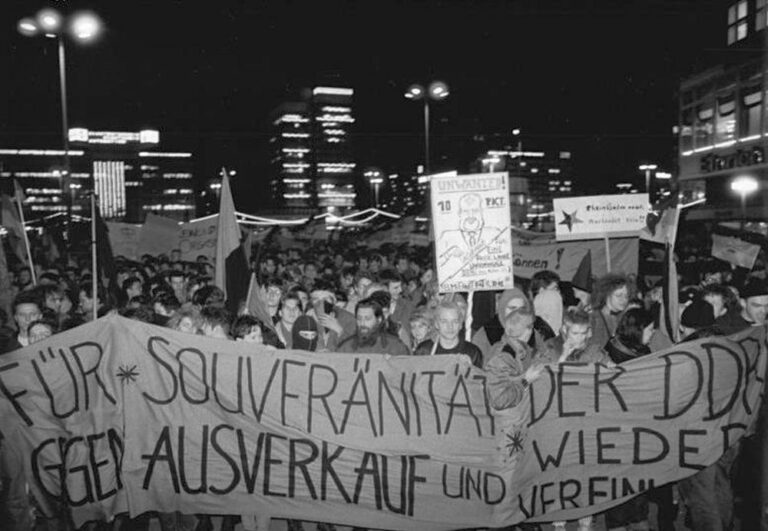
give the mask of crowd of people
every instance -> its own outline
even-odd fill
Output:
[[[111,313],[189,333],[263,345],[269,348],[327,352],[388,354],[393,356],[465,354],[474,366],[487,370],[489,402],[495,410],[514,407],[524,399],[527,387],[540,376],[546,364],[580,361],[618,365],[675,344],[663,324],[662,287],[640,285],[635,278],[613,272],[595,280],[591,294],[577,288],[551,271],[541,271],[520,286],[498,293],[475,293],[470,320],[464,294],[440,294],[428,254],[403,247],[376,251],[328,246],[308,250],[269,248],[259,251],[251,265],[259,280],[258,312],[248,312],[245,301],[227,300],[221,288],[213,284],[213,266],[202,256],[195,262],[181,262],[178,250],[162,256],[143,256],[140,262],[118,260],[114,278],[107,287],[100,284],[94,293],[89,267],[47,265],[39,268],[34,286],[28,269],[20,268],[13,276],[15,295],[7,312],[0,312],[0,352],[9,352],[89,321],[94,312],[100,316]],[[685,502],[688,525],[693,529],[731,529],[735,507],[744,507],[741,529],[750,529],[750,492],[733,492],[737,474],[748,477],[756,467],[734,467],[756,450],[748,443],[732,447],[717,463],[675,485],[654,489],[604,513],[607,529],[674,529],[679,501]],[[680,343],[714,335],[724,335],[765,323],[768,312],[768,285],[755,275],[734,286],[722,271],[702,275],[681,292]],[[19,466],[2,451],[2,529],[30,529],[51,523],[40,514],[36,524]],[[163,529],[210,529],[210,517],[175,514],[158,515]],[[649,522],[649,501],[657,504],[657,522]],[[592,517],[578,521],[579,530],[592,529]],[[250,517],[241,518],[246,530],[257,525]],[[224,526],[232,528],[239,517],[226,517]],[[147,527],[146,517],[133,523],[134,528]],[[72,525],[59,516],[57,530]],[[289,521],[290,530],[301,529],[301,522]],[[554,529],[565,529],[566,522],[554,522]]]

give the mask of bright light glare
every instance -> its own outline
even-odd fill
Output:
[[[40,27],[44,32],[51,33],[58,31],[60,29],[62,22],[62,17],[60,13],[52,9],[42,9],[37,15],[37,20]]]
[[[755,192],[758,188],[758,183],[756,179],[750,176],[739,176],[732,181],[730,186],[732,191],[745,195]]]
[[[449,95],[449,91],[448,87],[444,82],[440,81],[435,81],[430,84],[429,89],[430,96],[434,99],[444,99]]]
[[[39,28],[33,19],[29,18],[22,18],[18,23],[17,28],[20,33],[25,36],[33,36],[37,34]]]
[[[72,34],[78,39],[82,41],[92,40],[101,31],[101,22],[97,16],[92,13],[87,12],[83,12],[74,15],[72,18],[71,27]]]
[[[409,87],[405,93],[405,97],[409,99],[421,99],[424,93],[424,89],[421,85],[414,84]]]
[[[658,169],[656,164],[644,164],[639,166],[639,170],[644,171],[650,170],[650,171]]]

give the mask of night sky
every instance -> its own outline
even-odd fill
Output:
[[[115,130],[160,129],[162,148],[194,151],[202,178],[212,177],[223,164],[238,170],[234,185],[238,210],[254,212],[267,189],[268,112],[279,102],[296,95],[301,87],[320,83],[354,87],[358,164],[397,172],[423,161],[421,107],[401,96],[411,82],[441,79],[450,84],[451,97],[433,107],[434,129],[433,166],[462,168],[487,145],[472,140],[478,136],[504,144],[515,126],[523,129],[523,147],[572,151],[579,184],[588,189],[636,175],[636,164],[652,160],[671,170],[674,158],[675,90],[681,77],[716,61],[725,43],[725,3],[714,0],[512,1],[429,0],[377,1],[229,1],[205,2],[160,0],[41,2],[32,0],[4,0],[0,44],[4,54],[0,99],[0,147],[60,145],[60,129],[56,49],[54,40],[25,38],[16,32],[17,20],[49,5],[64,9],[91,8],[101,16],[107,29],[97,43],[67,47],[70,126]]]

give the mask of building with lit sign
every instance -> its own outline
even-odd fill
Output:
[[[746,217],[763,219],[768,217],[768,131],[766,69],[761,56],[764,45],[766,23],[768,22],[768,2],[764,0],[740,0],[723,3],[722,13],[723,27],[722,42],[728,46],[719,59],[718,64],[688,77],[681,82],[679,90],[679,120],[675,130],[678,136],[678,185],[684,202],[706,198],[706,204],[689,212],[688,219],[739,219],[741,215],[741,197],[730,188],[735,177],[745,175],[754,177],[760,184],[758,191],[746,197]]]
[[[353,89],[347,88],[318,86],[304,92],[302,101],[285,103],[276,108],[270,115],[272,123],[270,173],[270,186],[276,207],[281,210],[342,211],[356,207],[357,194],[355,186],[358,173],[351,138],[354,121],[352,107]]]
[[[510,180],[510,204],[512,208],[513,223],[519,222],[528,227],[541,229],[552,228],[554,223],[553,198],[575,195],[572,159],[569,151],[532,151],[517,149],[491,149],[478,158],[472,165],[473,172],[507,172]]]
[[[69,131],[69,199],[64,195],[67,185],[64,151],[49,149],[0,148],[0,180],[5,191],[12,190],[13,179],[18,182],[27,197],[25,205],[30,219],[58,212],[66,212],[68,199],[74,214],[89,213],[87,192],[95,188],[101,213],[105,219],[118,219],[141,223],[149,212],[177,219],[189,219],[195,216],[195,193],[192,166],[192,154],[187,152],[165,152],[158,150],[159,131],[147,130],[138,132],[92,131],[82,128],[73,128]]]

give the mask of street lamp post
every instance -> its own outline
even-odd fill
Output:
[[[379,189],[381,184],[383,184],[383,175],[382,171],[374,168],[374,169],[365,170],[364,175],[368,179],[370,184],[373,188],[374,192],[374,206],[377,207],[379,206]]]
[[[645,172],[645,190],[649,197],[649,200],[652,204],[653,200],[651,194],[651,173],[657,169],[657,164],[643,164],[638,167],[639,170]]]
[[[746,222],[746,200],[747,196],[756,191],[759,186],[757,181],[754,177],[748,176],[738,176],[731,182],[730,186],[731,190],[738,193],[740,197],[741,209],[741,220],[740,227],[743,232]]]
[[[27,37],[34,37],[40,35],[57,39],[61,113],[62,139],[64,155],[64,168],[62,174],[62,184],[64,199],[67,211],[67,227],[66,236],[69,241],[73,198],[70,168],[69,133],[66,67],[65,34],[69,34],[80,42],[87,42],[93,40],[101,30],[101,22],[94,14],[87,12],[79,12],[66,17],[54,9],[43,9],[34,17],[28,17],[21,19],[18,23],[18,32]]]
[[[405,98],[411,100],[422,100],[424,105],[425,156],[425,169],[427,174],[430,174],[430,119],[429,100],[441,101],[448,97],[450,93],[447,85],[441,81],[432,81],[425,90],[423,85],[415,84],[411,85],[404,94]]]

